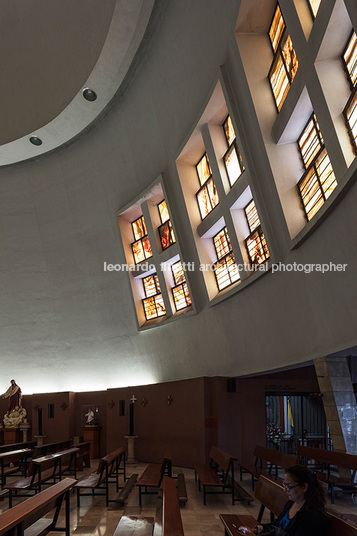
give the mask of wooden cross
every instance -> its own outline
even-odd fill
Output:
[[[132,395],[131,399],[130,397],[130,401],[133,405],[137,399],[135,396],[136,395]]]

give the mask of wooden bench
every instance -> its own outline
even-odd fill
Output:
[[[27,470],[27,457],[32,451],[26,448],[27,449],[20,449],[12,451],[2,452],[0,454],[0,467],[1,489],[6,483],[6,477],[10,475],[14,475],[19,474],[25,475]]]
[[[199,484],[199,490],[201,490],[201,484],[203,489],[203,504],[206,505],[206,494],[230,493],[232,498],[232,504],[235,504],[234,468],[234,458],[217,447],[212,446],[210,450],[210,461],[209,465],[205,464],[199,464],[195,466],[195,479]],[[207,491],[207,488],[215,488],[215,491]]]
[[[117,526],[113,536],[184,536],[183,528],[176,488],[175,480],[172,477],[164,476],[162,483],[162,493],[157,500],[156,514],[155,519],[150,517],[122,516]]]
[[[260,475],[267,476],[272,479],[274,478],[279,481],[279,476],[278,474],[279,468],[285,469],[295,465],[298,463],[298,456],[296,455],[287,454],[257,445],[254,450],[255,462],[254,464],[245,464],[238,461],[238,465],[240,468],[240,480],[242,480],[242,473],[250,473],[252,480],[252,490],[254,491],[255,482],[258,481]]]
[[[29,496],[27,495],[20,495],[18,491],[28,491],[32,490],[36,493],[41,491],[41,486],[51,480],[55,483],[57,479],[61,479],[63,473],[71,469],[72,465],[74,475],[76,474],[75,457],[78,449],[74,448],[63,451],[32,460],[29,467],[25,478],[9,483],[5,484],[4,488],[9,491],[9,508],[12,508],[13,499],[13,495],[15,492],[17,497]]]
[[[51,454],[71,448],[72,441],[68,440],[64,440],[64,441],[47,444],[41,445],[36,445],[33,449],[33,458],[37,458]]]
[[[139,487],[139,505],[142,506],[142,495],[146,494],[156,494],[161,485],[164,475],[172,477],[172,459],[170,453],[165,453],[163,460],[161,464],[150,464],[146,467],[144,471],[138,480],[136,485]]]
[[[120,490],[118,495],[113,503],[109,508],[111,510],[115,510],[120,508],[123,507],[123,506],[125,502],[135,485],[138,477],[138,473],[137,475],[136,473],[131,475],[124,485]]]
[[[261,523],[265,507],[270,511],[270,521],[272,522],[282,511],[288,499],[287,495],[282,486],[275,481],[267,477],[261,475],[256,486],[255,497],[261,504],[261,505],[257,519],[252,516],[239,516],[227,514],[220,514],[220,518],[222,521],[225,528],[226,536],[237,536],[237,529],[240,525],[244,525],[251,527]],[[239,521],[238,518],[245,517],[245,521]]]
[[[300,446],[298,450],[298,455],[305,464],[307,460],[313,460],[321,466],[321,470],[316,472],[318,479],[322,482],[326,483],[331,493],[331,503],[334,504],[336,491],[354,494],[357,489],[357,485],[354,481],[357,469],[357,455],[332,451],[311,447]],[[331,474],[331,470],[335,469],[337,472],[339,467],[349,470],[351,475],[350,478],[342,478],[336,474]]]
[[[185,505],[187,501],[187,494],[185,478],[184,473],[178,473],[177,478],[177,493],[179,502],[181,505]]]
[[[225,532],[225,536],[236,536],[242,534],[237,529],[241,526],[246,526],[252,529],[257,523],[254,517],[250,515],[222,514],[220,514],[220,518],[224,526]],[[328,516],[330,520],[330,525],[326,536],[357,536],[357,527],[338,516],[328,513]]]
[[[0,453],[6,452],[14,450],[24,449],[26,448],[32,450],[36,445],[36,441],[28,441],[26,442],[22,442],[10,444],[2,445],[0,445]]]
[[[78,454],[77,455],[77,470],[79,471],[83,471],[84,467],[89,468],[90,468],[90,442],[82,442],[75,445],[74,443],[72,446],[74,448],[78,448],[79,450]]]
[[[76,481],[68,478],[37,494],[37,495],[1,514],[0,515],[0,536],[25,536],[39,535],[44,536],[52,531],[58,531],[65,532],[66,536],[70,536],[70,504],[69,493]],[[57,527],[57,523],[62,504],[64,499],[65,505],[65,527]],[[50,518],[41,519],[53,509],[55,509],[53,516]]]
[[[109,483],[116,483],[116,492],[119,492],[119,475],[122,474],[125,482],[126,477],[125,460],[126,447],[120,447],[120,448],[100,459],[98,467],[96,471],[79,479],[75,487],[77,490],[77,506],[80,507],[80,496],[97,495],[106,495],[106,506],[109,507],[109,502],[114,502],[109,499]],[[84,489],[90,489],[91,493],[81,493],[79,492]],[[105,489],[104,493],[99,492],[95,494],[95,490],[102,490]]]

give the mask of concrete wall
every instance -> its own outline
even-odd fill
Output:
[[[172,1],[168,2],[126,87],[96,124],[69,146],[41,158],[0,169],[0,351],[4,392],[13,376],[26,394],[45,391],[94,391],[206,376],[236,376],[306,361],[356,344],[355,316],[356,290],[356,187],[354,177],[317,227],[294,250],[282,229],[287,228],[268,172],[260,182],[259,202],[265,209],[265,219],[277,244],[278,259],[287,263],[347,263],[346,272],[311,273],[295,272],[268,273],[221,303],[210,307],[201,273],[189,275],[198,313],[138,334],[127,273],[103,272],[103,262],[124,263],[116,212],[137,196],[163,171],[185,261],[198,258],[180,188],[175,161],[197,121],[216,81],[220,65],[225,64],[237,104],[245,119],[242,124],[243,135],[250,150],[250,159],[258,165],[263,149],[256,149],[260,136],[255,118],[248,119],[252,104],[242,71],[234,30],[240,2],[234,0],[216,0]],[[114,432],[108,436],[108,448],[117,441]]]

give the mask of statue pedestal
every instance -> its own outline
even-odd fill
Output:
[[[37,435],[39,436],[34,436],[37,441],[37,446],[42,446],[44,443],[44,439],[48,436],[42,435]]]
[[[90,459],[100,459],[100,426],[96,425],[88,425],[84,427],[84,442],[90,442]]]
[[[27,442],[28,440],[28,432],[31,427],[32,426],[28,423],[23,423],[19,425],[19,428],[22,433],[22,440],[23,442]]]
[[[4,444],[6,445],[20,442],[20,431],[18,427],[9,427],[5,426],[4,429]]]
[[[134,447],[135,439],[139,437],[137,436],[123,436],[127,439],[128,443],[128,453],[127,464],[132,464],[137,463],[135,459],[134,451]]]

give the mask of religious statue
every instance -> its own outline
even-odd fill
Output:
[[[10,387],[9,388],[5,393],[0,396],[3,398],[9,398],[8,408],[8,412],[16,408],[16,406],[21,407],[22,405],[22,394],[21,389],[16,383],[14,379],[12,379],[10,383],[11,383]]]
[[[11,379],[11,384],[9,388],[5,393],[0,396],[3,398],[9,398],[8,406],[8,410],[3,419],[4,425],[16,427],[20,424],[24,422],[27,414],[26,410],[22,406],[22,395],[21,388],[16,384],[15,380]]]
[[[88,425],[94,425],[96,424],[94,416],[94,413],[92,409],[89,409],[87,413],[85,414],[86,420],[85,424]]]

